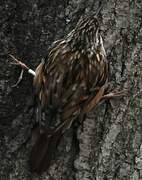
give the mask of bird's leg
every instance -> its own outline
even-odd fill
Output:
[[[126,96],[128,94],[128,90],[124,90],[120,91],[115,90],[107,94],[103,95],[102,99],[109,99],[113,98]]]
[[[101,98],[100,96],[100,99],[98,103],[99,104],[94,104],[94,107],[96,107],[96,105],[100,105],[105,102],[107,102],[107,110],[105,111],[112,111],[112,110],[114,106],[112,102],[113,102],[113,99],[118,98],[120,98],[127,95],[128,94],[128,90],[124,90],[120,91],[116,90],[114,90],[111,92],[106,91],[109,93],[104,93],[104,96],[103,94]],[[106,112],[105,113],[106,115]]]
[[[10,64],[12,64],[20,66],[23,70],[27,70],[29,74],[33,75],[34,77],[36,75],[35,71],[34,71],[31,69],[24,63],[15,58],[14,56],[10,54],[9,56],[16,62],[12,63]]]
[[[21,81],[23,77],[23,74],[24,70],[27,70],[30,75],[31,73],[34,77],[36,74],[34,73],[36,72],[31,69],[24,63],[15,58],[13,55],[9,54],[9,56],[15,61],[10,64],[13,64],[19,66],[22,68],[20,75],[17,82],[11,87],[16,87]]]
[[[14,61],[15,62],[10,64],[12,64],[20,66],[22,69],[29,70],[30,68],[25,64],[20,61],[13,56],[14,55],[9,54],[9,55]]]
[[[16,87],[21,81],[23,77],[23,74],[24,70],[22,69],[19,77],[17,82],[13,85],[12,86],[12,87]]]
[[[101,103],[105,101],[107,106],[106,105],[106,110],[105,115],[106,113],[106,112],[110,111],[111,112],[113,110],[114,106],[113,102],[114,98],[120,98],[127,95],[128,93],[128,91],[127,90],[117,91],[119,90],[115,90],[107,94],[103,95],[102,100],[101,98]]]
[[[13,61],[11,64],[17,65],[21,67],[22,69],[19,77],[17,82],[13,85],[12,86],[12,87],[16,87],[21,81],[23,79],[23,75],[24,69],[28,70],[30,69],[26,66],[28,65],[26,65],[20,61],[16,59],[13,55],[10,54],[9,56],[14,60],[14,64]]]

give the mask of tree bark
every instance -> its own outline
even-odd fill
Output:
[[[142,1],[138,0],[111,0],[107,1],[87,0],[62,0],[31,0],[23,1],[1,0],[0,9],[0,68],[1,66],[0,75],[0,179],[5,180],[65,180],[142,180],[142,81]],[[31,149],[34,142],[31,132],[33,124],[34,118],[31,111],[25,111],[32,95],[32,77],[25,72],[23,81],[16,87],[11,87],[19,77],[20,69],[10,64],[10,60],[7,56],[7,53],[15,54],[29,66],[34,69],[48,52],[48,49],[54,40],[64,37],[75,25],[81,15],[97,11],[101,3],[104,4],[98,17],[100,22],[104,41],[110,68],[110,81],[113,86],[129,90],[128,96],[121,99],[113,101],[113,110],[110,110],[105,103],[99,106],[88,114],[82,125],[78,128],[74,127],[67,131],[60,142],[57,152],[50,168],[47,172],[40,176],[30,173],[28,161]]]

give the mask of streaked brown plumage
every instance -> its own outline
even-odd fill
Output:
[[[41,114],[44,109],[47,109],[49,116],[46,120],[50,122],[51,126],[43,128],[41,126],[41,132],[39,132],[39,137],[31,152],[31,165],[32,171],[36,172],[41,173],[46,170],[49,166],[53,155],[53,151],[55,151],[58,142],[65,130],[71,126],[74,120],[82,114],[84,114],[92,110],[101,100],[103,98],[108,79],[108,65],[101,35],[99,29],[99,23],[95,16],[91,15],[80,19],[76,26],[65,38],[55,42],[49,52],[47,59],[38,66],[36,71],[36,75],[34,81],[34,86],[36,91],[37,111],[37,117],[40,124],[41,118]]]

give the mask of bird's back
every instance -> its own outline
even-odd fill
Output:
[[[96,94],[100,88],[102,86],[106,83],[107,79],[107,74],[108,68],[107,61],[105,55],[101,52],[99,50],[90,57],[77,51],[72,51],[69,43],[65,40],[61,40],[53,46],[49,53],[47,61],[39,66],[42,70],[38,72],[37,70],[37,76],[35,77],[34,84],[37,90],[37,94],[43,108],[48,109],[55,109],[57,113],[53,116],[59,115],[62,122],[63,121],[68,118],[73,118],[78,116],[81,112],[83,108],[84,104],[89,103],[88,100]],[[40,83],[37,77],[40,76]]]
[[[47,110],[49,115],[46,120],[50,122],[46,128],[44,134],[46,137],[43,142],[47,141],[46,146],[44,144],[44,153],[42,153],[42,158],[35,159],[39,154],[41,148],[40,145],[43,138],[42,134],[33,148],[32,155],[32,164],[33,170],[37,171],[41,171],[45,170],[48,166],[41,167],[43,164],[48,162],[51,151],[55,148],[57,141],[61,136],[66,129],[71,126],[73,121],[80,115],[89,111],[98,104],[104,92],[104,86],[107,82],[108,74],[108,66],[101,36],[99,32],[99,25],[97,19],[93,17],[92,18],[88,17],[90,18],[81,19],[78,23],[76,27],[65,38],[54,43],[52,48],[50,50],[46,60],[39,65],[36,71],[36,75],[34,81],[34,85],[36,92],[36,97],[38,104],[37,108],[40,119],[42,114],[40,114],[42,110]]]

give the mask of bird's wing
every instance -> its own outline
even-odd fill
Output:
[[[47,109],[49,117],[46,119],[48,127],[46,127],[43,129],[40,127],[41,132],[38,137],[36,142],[31,152],[30,165],[31,163],[31,170],[36,172],[41,173],[48,168],[52,159],[57,145],[62,135],[66,129],[70,127],[75,119],[81,114],[86,113],[93,109],[97,105],[101,99],[104,93],[105,89],[105,85],[107,81],[107,63],[104,56],[99,52],[91,57],[86,56],[82,55],[78,52],[72,52],[69,46],[65,41],[59,42],[53,47],[48,56],[48,61],[39,65],[36,71],[36,75],[34,80],[34,84],[37,102],[37,117],[39,122],[41,119],[41,109]]]
[[[44,64],[41,63],[38,67],[36,71],[36,76],[34,82],[38,96],[42,107],[47,107],[47,108],[51,107],[57,110],[55,115],[60,114],[61,123],[68,119],[73,119],[77,117],[82,111],[87,112],[91,110],[99,101],[104,92],[103,87],[107,80],[107,63],[105,57],[98,52],[96,54],[89,58],[80,54],[79,52],[72,52],[69,46],[65,41],[61,41],[51,50],[48,57],[48,61]]]

